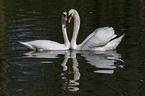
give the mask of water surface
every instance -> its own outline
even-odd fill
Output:
[[[144,34],[145,30],[144,9],[145,2],[142,0],[130,0],[132,1],[122,0],[117,1],[115,0],[91,0],[87,1],[75,0],[70,1],[64,0],[59,1],[55,0],[0,0],[0,60],[1,63],[0,68],[0,95],[5,96],[82,96],[141,96],[145,95],[144,88],[145,90],[144,84],[145,85],[144,81],[145,75],[144,69],[145,64],[144,45],[145,45]],[[110,26],[114,28],[117,35],[120,36],[125,33],[126,34],[122,41],[116,50],[103,52],[79,51],[67,50],[69,51],[44,51],[40,52],[27,50],[24,46],[18,43],[17,41],[26,41],[42,39],[47,40],[52,40],[63,44],[63,39],[61,29],[61,12],[67,11],[72,8],[76,9],[79,13],[81,18],[81,27],[77,43],[81,43],[85,38],[87,36],[97,28],[102,27]],[[67,24],[69,39],[71,39],[73,27],[73,23]]]

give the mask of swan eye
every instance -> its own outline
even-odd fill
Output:
[[[65,20],[67,21],[67,15],[65,14],[63,14]]]

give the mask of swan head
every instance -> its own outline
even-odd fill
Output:
[[[67,12],[63,12],[62,15],[63,20],[67,21]]]
[[[72,18],[77,12],[75,9],[70,9],[68,13],[68,20],[69,24]]]

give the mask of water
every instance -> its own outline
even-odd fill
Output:
[[[71,1],[61,0],[5,0],[0,0],[0,60],[0,95],[3,96],[91,96],[145,96],[144,88],[145,82],[145,58],[144,52],[145,39],[144,41],[145,24],[144,15],[145,17],[144,8],[145,2],[142,0],[129,0],[131,1],[123,0],[95,0],[83,1],[73,0]],[[116,50],[104,52],[75,51],[71,50],[67,51],[43,51],[41,52],[29,51],[23,46],[16,41],[27,41],[39,39],[52,40],[63,44],[63,41],[60,23],[61,15],[63,11],[67,11],[72,8],[76,9],[79,13],[81,18],[81,27],[77,43],[81,43],[85,38],[87,36],[97,28],[102,27],[108,26],[112,26],[115,30],[117,35],[120,36],[125,33],[126,34],[122,41]],[[67,24],[69,39],[71,39],[72,34],[73,24]]]

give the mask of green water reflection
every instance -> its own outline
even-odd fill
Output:
[[[4,2],[0,1],[0,95],[3,95],[4,96],[9,94],[4,90],[2,89],[6,87],[6,83],[8,82],[8,78],[5,77],[5,74],[8,64],[7,65],[5,61],[7,61],[7,57],[5,55],[4,57],[5,48],[4,47],[6,46],[5,42],[6,44],[5,40],[6,41],[5,35],[6,35],[5,29],[6,25],[5,18],[5,12],[2,10],[5,10],[5,6],[4,8],[3,3]]]

